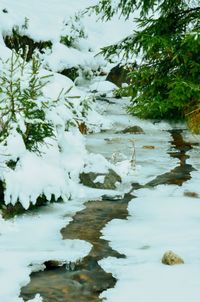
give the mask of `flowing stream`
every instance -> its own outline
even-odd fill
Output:
[[[93,245],[90,253],[78,263],[69,263],[66,269],[66,265],[59,267],[53,262],[49,262],[45,263],[46,269],[40,272],[32,273],[30,283],[21,289],[21,297],[26,301],[34,297],[36,293],[40,293],[45,302],[96,302],[100,301],[99,297],[100,293],[109,288],[114,287],[117,281],[110,273],[107,273],[99,266],[98,261],[109,256],[120,258],[125,257],[123,254],[120,254],[109,246],[109,242],[101,238],[101,231],[110,220],[117,218],[122,219],[126,219],[128,215],[127,207],[130,200],[134,198],[133,192],[142,187],[154,187],[161,184],[175,184],[180,186],[186,181],[191,178],[190,172],[194,170],[192,166],[187,163],[187,151],[191,149],[192,145],[184,141],[182,134],[182,130],[170,130],[171,138],[171,146],[170,150],[166,150],[172,157],[178,159],[178,165],[168,172],[155,177],[153,180],[149,181],[145,184],[141,185],[137,183],[132,184],[132,189],[123,198],[119,199],[106,198],[101,200],[90,200],[85,203],[85,208],[81,211],[75,214],[72,221],[64,228],[60,231],[64,239],[81,239],[89,242]],[[106,131],[103,135],[104,139],[106,136]]]

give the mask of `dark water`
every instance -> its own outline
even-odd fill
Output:
[[[117,280],[110,274],[105,272],[98,264],[98,260],[110,256],[119,258],[124,256],[113,250],[109,245],[108,241],[101,239],[101,230],[109,221],[115,218],[126,219],[128,214],[127,207],[128,203],[133,197],[132,195],[126,194],[122,200],[109,200],[89,201],[85,204],[86,208],[75,215],[72,222],[60,231],[62,232],[63,239],[81,239],[90,242],[93,246],[91,251],[88,256],[84,258],[78,263],[70,265],[70,268],[66,270],[66,266],[60,267],[52,267],[52,263],[46,263],[47,268],[44,272],[33,273],[31,276],[31,281],[26,287],[22,288],[21,296],[26,300],[34,297],[35,293],[39,292],[44,299],[44,302],[87,302],[95,302],[100,301],[99,294],[103,291],[114,286]]]
[[[46,263],[46,271],[31,274],[31,280],[29,284],[21,290],[21,296],[26,301],[34,297],[36,293],[40,293],[45,302],[100,302],[99,294],[106,289],[114,287],[117,280],[110,274],[105,272],[98,264],[99,260],[109,256],[120,258],[125,256],[112,249],[109,245],[108,241],[101,239],[101,231],[106,224],[113,219],[117,218],[122,219],[126,219],[128,215],[127,207],[130,200],[134,197],[128,193],[122,199],[114,200],[105,199],[100,201],[88,201],[85,205],[85,209],[77,213],[73,218],[71,223],[61,230],[63,239],[81,239],[90,242],[93,247],[89,255],[81,260],[79,263],[69,265],[67,270],[66,266],[58,267],[53,263],[50,262]],[[182,137],[181,130],[174,130],[170,132],[172,137],[171,146],[173,147],[169,151],[170,156],[179,159],[179,164],[174,169],[167,173],[161,175],[146,184],[143,187],[154,187],[161,184],[172,184],[181,185],[191,178],[190,172],[194,170],[192,166],[188,165],[186,161],[188,157],[187,153],[193,146],[184,141]],[[138,184],[133,184],[132,192],[142,187]]]
[[[182,130],[173,130],[169,131],[171,134],[172,140],[171,142],[172,150],[169,150],[168,154],[169,153],[171,157],[179,159],[179,163],[175,168],[168,172],[161,175],[160,175],[153,180],[149,182],[144,186],[149,187],[154,187],[158,185],[165,184],[173,184],[181,186],[182,184],[191,178],[190,172],[194,171],[195,170],[192,166],[192,165],[187,164],[187,160],[189,157],[187,154],[188,151],[192,149],[192,144],[185,142],[182,136]]]

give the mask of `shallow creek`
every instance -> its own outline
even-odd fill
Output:
[[[99,297],[100,293],[109,288],[113,288],[117,281],[111,274],[107,273],[98,265],[98,261],[109,256],[121,258],[126,256],[120,254],[109,246],[109,242],[101,238],[101,231],[108,222],[115,218],[124,219],[128,217],[127,207],[130,200],[134,198],[133,194],[136,189],[143,187],[154,187],[161,184],[174,184],[181,185],[186,181],[191,178],[190,172],[194,170],[192,166],[187,164],[187,151],[192,148],[191,144],[184,141],[182,135],[182,130],[170,130],[171,138],[171,146],[170,150],[166,150],[170,156],[178,159],[178,165],[170,171],[157,176],[152,180],[142,185],[134,183],[130,192],[120,199],[105,198],[101,200],[89,201],[85,204],[85,208],[81,211],[75,214],[72,221],[64,228],[60,231],[64,239],[81,239],[90,242],[93,247],[89,254],[78,263],[70,263],[61,267],[56,266],[54,262],[48,262],[44,271],[31,274],[31,280],[29,284],[21,290],[21,296],[26,301],[34,297],[36,293],[40,293],[45,302],[96,302],[100,301]],[[108,149],[103,148],[104,155],[109,158],[111,155]],[[106,133],[101,134],[102,143],[105,143]]]

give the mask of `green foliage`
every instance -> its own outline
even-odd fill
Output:
[[[128,86],[122,87],[120,88],[115,90],[113,93],[116,98],[128,97],[132,95],[133,95],[133,89],[131,85],[126,85]]]
[[[145,15],[148,13],[149,9],[152,9],[156,3],[157,2],[159,3],[163,1],[159,0],[158,1],[152,0],[119,0],[117,6],[114,0],[100,0],[98,4],[89,8],[95,10],[97,14],[99,14],[103,13],[103,18],[107,20],[111,19],[114,15],[119,13],[127,18],[137,9],[141,9],[141,15]]]
[[[123,54],[125,59],[132,58],[133,62],[137,61],[137,65],[129,75],[131,80],[131,90],[132,101],[129,107],[130,112],[141,117],[148,118],[181,118],[187,115],[189,112],[199,108],[200,104],[200,58],[199,54],[200,44],[200,6],[200,1],[185,1],[181,0],[175,1],[170,0],[164,1],[136,1],[119,1],[119,5],[113,9],[111,5],[112,1],[106,1],[102,0],[96,8],[97,12],[103,11],[104,15],[109,19],[114,13],[119,12],[127,17],[137,8],[141,9],[141,14],[140,18],[136,20],[139,30],[135,31],[132,36],[127,37],[121,42],[103,49],[104,55],[110,59],[117,54]],[[157,13],[151,17],[152,10]],[[132,7],[128,5],[132,2]],[[140,56],[140,61],[136,60]]]
[[[48,82],[48,76],[40,76],[39,72],[40,68],[40,63],[37,57],[33,57],[31,63],[27,63],[26,61],[21,59],[20,55],[13,51],[11,58],[6,61],[7,62],[0,61],[1,66],[0,75],[0,142],[4,142],[11,132],[16,130],[19,134],[20,133],[28,150],[37,151],[38,149],[38,144],[43,143],[45,138],[48,137],[53,136],[53,127],[51,123],[45,119],[45,110],[50,106],[48,100],[44,99],[42,89]]]

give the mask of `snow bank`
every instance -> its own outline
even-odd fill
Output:
[[[54,104],[60,95],[62,100],[46,110],[46,118],[54,125],[56,134],[56,141],[47,140],[48,148],[42,147],[39,155],[26,150],[20,138],[16,138],[15,132],[10,134],[0,159],[3,167],[0,168],[0,178],[6,184],[5,199],[6,204],[12,203],[13,205],[19,200],[27,210],[31,202],[35,204],[38,197],[44,195],[49,201],[54,195],[56,199],[60,197],[65,200],[70,197],[75,197],[77,192],[82,192],[78,184],[78,175],[82,171],[87,155],[82,136],[67,127],[72,124],[77,126],[82,123],[91,131],[98,132],[102,129],[108,129],[112,126],[112,122],[98,113],[98,109],[94,103],[89,101],[88,91],[75,87],[74,83],[68,78],[58,73],[64,69],[73,67],[80,68],[85,68],[85,72],[90,76],[92,70],[99,71],[103,68],[107,69],[105,60],[98,55],[100,48],[121,39],[131,32],[132,22],[117,19],[107,22],[97,22],[97,16],[81,15],[80,11],[91,5],[91,1],[83,0],[72,3],[67,0],[44,0],[41,4],[38,0],[34,2],[25,0],[18,2],[14,0],[2,0],[0,4],[0,58],[6,61],[11,55],[11,50],[6,47],[2,38],[12,34],[14,28],[19,34],[28,36],[35,41],[51,41],[52,47],[39,56],[42,66],[39,76],[51,75],[49,82],[43,89],[43,98]],[[110,92],[116,87],[107,81],[97,84],[101,92]],[[3,165],[7,159],[13,160],[17,162],[15,170]],[[71,37],[73,41],[72,45],[67,45],[62,41],[65,36]],[[68,98],[67,107],[63,100],[65,92]],[[20,129],[25,129],[24,121],[20,120]],[[22,85],[27,86],[27,82],[24,78]],[[116,25],[120,28],[117,32],[114,30]],[[79,69],[79,78],[83,75]],[[96,84],[89,88],[93,89]],[[93,1],[92,5],[97,3]]]
[[[118,259],[110,257],[98,262],[107,272],[111,272],[118,280],[114,289],[109,289],[100,296],[106,298],[108,302],[117,302],[122,300],[143,302],[147,301],[161,301],[165,302],[170,301],[199,301],[200,294],[199,291],[200,281],[199,265],[200,267],[199,246],[198,239],[200,235],[200,207],[198,198],[190,198],[184,196],[185,187],[191,182],[197,186],[197,179],[188,182],[181,188],[174,186],[160,186],[155,189],[141,189],[133,194],[137,196],[128,204],[129,216],[127,221],[115,219],[108,224],[103,231],[103,239],[109,240],[112,248],[126,255],[127,259]],[[185,264],[173,266],[162,265],[161,260],[163,255],[167,250],[172,250],[184,259]]]
[[[12,56],[11,50],[6,47],[3,38],[12,35],[13,28],[21,34],[29,37],[37,42],[46,41],[51,41],[53,48],[45,50],[43,55],[38,55],[42,65],[37,76],[45,76],[51,74],[48,84],[42,88],[42,100],[52,104],[45,111],[45,117],[52,125],[54,132],[54,136],[45,140],[44,145],[40,146],[37,153],[27,149],[17,127],[12,128],[7,138],[0,146],[0,178],[5,184],[5,203],[15,205],[19,200],[26,210],[31,204],[35,204],[38,197],[43,195],[48,200],[61,198],[63,202],[48,206],[5,222],[0,215],[0,281],[1,285],[0,300],[4,302],[23,302],[19,296],[21,287],[26,285],[29,281],[31,272],[44,269],[44,261],[55,260],[64,263],[77,261],[89,253],[91,245],[80,240],[62,240],[60,229],[68,224],[75,213],[83,208],[83,198],[92,197],[97,198],[106,193],[114,196],[117,192],[84,188],[79,183],[79,173],[85,169],[99,172],[106,171],[113,166],[102,155],[88,155],[85,146],[85,140],[83,136],[77,129],[78,123],[84,123],[88,129],[96,132],[111,127],[112,122],[95,111],[98,107],[91,101],[87,90],[80,89],[68,78],[57,73],[67,68],[83,66],[90,77],[90,70],[97,72],[108,68],[102,56],[96,56],[102,46],[112,43],[125,36],[132,30],[129,22],[114,20],[110,22],[97,24],[96,17],[83,16],[82,23],[86,32],[85,38],[78,36],[71,48],[61,42],[62,35],[67,33],[66,24],[77,11],[91,5],[91,1],[83,0],[72,2],[68,0],[48,0],[40,1],[20,0],[1,0],[0,5],[0,58],[4,62]],[[114,90],[114,85],[105,82],[100,85],[103,92]],[[17,122],[21,132],[25,131],[25,120],[21,117]],[[20,75],[20,83],[22,90],[29,84],[26,78]],[[41,302],[42,298],[37,294],[31,302]],[[114,23],[119,26],[119,31],[112,30]],[[18,116],[22,113],[19,105]],[[70,198],[70,202],[65,202]]]
[[[52,50],[48,49],[43,57],[45,66],[55,72],[58,72],[68,68],[82,66],[87,72],[87,74],[92,74],[92,71],[102,70],[106,70],[108,64],[101,55],[96,56],[102,47],[116,42],[123,38],[132,32],[133,22],[115,18],[112,21],[106,22],[97,21],[97,16],[93,15],[85,15],[81,16],[81,20],[78,20],[79,13],[89,6],[93,5],[98,1],[80,0],[73,3],[68,0],[59,0],[55,2],[54,0],[44,0],[42,3],[38,0],[34,2],[25,0],[18,2],[11,0],[8,1],[2,0],[0,4],[0,55],[6,58],[9,51],[5,45],[1,36],[12,35],[12,29],[17,28],[22,35],[25,35],[38,42],[43,41],[52,41]],[[60,43],[62,37],[67,35],[75,40],[71,46]],[[84,36],[81,35],[84,31]],[[117,31],[114,29],[118,27]]]
[[[36,211],[33,213],[7,221],[0,219],[0,227],[1,231],[0,240],[0,279],[1,285],[0,300],[6,302],[20,302],[24,300],[19,297],[21,287],[26,285],[30,280],[29,276],[32,271],[37,271],[45,268],[44,267],[43,262],[50,260],[55,260],[61,263],[76,262],[90,252],[91,244],[78,240],[63,240],[59,230],[69,223],[75,212],[82,209],[84,200],[79,199],[66,204],[55,204],[44,208],[40,208],[40,212]],[[35,302],[42,301],[38,294],[34,301]],[[66,212],[68,217],[64,217]]]

